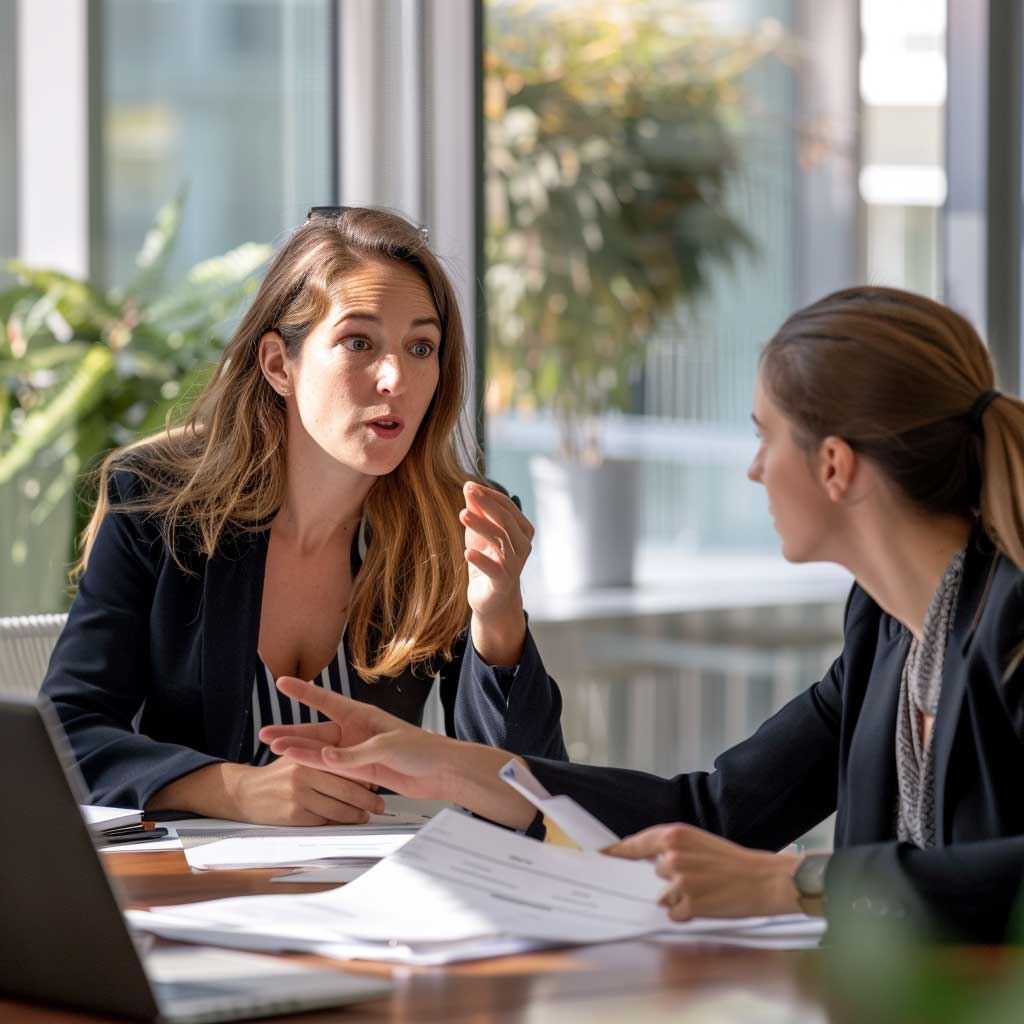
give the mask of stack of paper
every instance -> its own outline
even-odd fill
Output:
[[[94,805],[80,805],[80,810],[91,832],[98,834],[107,830],[140,824],[142,820],[142,810]]]
[[[555,945],[600,942],[668,932],[708,936],[741,933],[744,921],[696,921],[673,926],[656,902],[664,887],[650,863],[630,861],[543,844],[457,812],[444,811],[386,859],[344,888],[313,894],[245,897],[128,913],[132,926],[171,938],[250,949],[309,951],[323,955],[420,963],[444,963]],[[766,927],[766,918],[747,923],[753,931]]]
[[[83,818],[98,844],[98,849],[103,853],[153,852],[180,849],[181,845],[172,828],[163,829],[159,832],[142,824],[142,810],[92,805],[79,805]],[[131,836],[138,836],[137,841],[131,841]],[[116,835],[119,841],[112,841]]]
[[[360,861],[371,866],[398,849],[413,837],[413,831],[376,834],[335,835],[333,828],[327,836],[314,829],[309,829],[317,834],[294,834],[229,838],[187,848],[184,855],[194,870],[231,869],[258,867],[302,867],[316,863],[333,864],[338,861]]]
[[[176,820],[174,825],[190,865],[194,870],[303,867],[309,869],[300,876],[282,876],[280,881],[347,882],[357,877],[409,840],[432,816],[451,805],[438,801],[413,800],[388,794],[384,813],[371,816],[367,824],[303,827],[268,826],[227,820],[203,818]],[[332,871],[331,877],[312,877],[310,871]]]

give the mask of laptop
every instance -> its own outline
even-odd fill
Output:
[[[51,708],[29,702],[0,699],[0,912],[0,995],[55,1003],[143,1021],[191,1024],[268,1016],[342,1005],[380,997],[393,989],[388,981],[302,965],[288,959],[195,946],[159,946],[146,952],[128,930],[118,898],[78,807],[80,783],[70,765],[67,745]]]

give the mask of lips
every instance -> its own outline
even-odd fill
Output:
[[[368,426],[377,436],[388,439],[397,437],[401,434],[404,428],[403,422],[400,417],[392,416],[382,416],[368,422]]]

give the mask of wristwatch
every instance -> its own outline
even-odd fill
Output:
[[[825,875],[831,857],[831,853],[812,853],[804,856],[792,876],[801,910],[806,914],[814,916],[824,916],[825,904]]]

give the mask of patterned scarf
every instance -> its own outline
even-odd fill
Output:
[[[957,553],[947,567],[931,600],[925,619],[921,641],[913,637],[902,672],[897,715],[896,756],[898,784],[897,833],[899,841],[912,843],[921,848],[936,846],[935,793],[933,737],[941,690],[945,650],[953,620],[960,586],[966,548]],[[925,744],[921,715],[933,716],[933,726]]]

